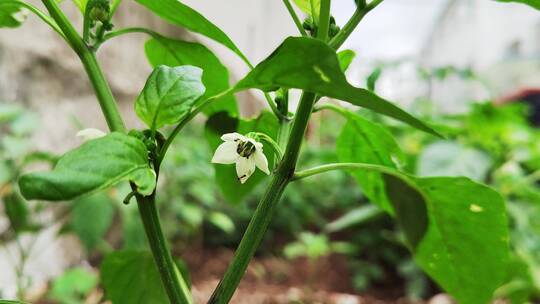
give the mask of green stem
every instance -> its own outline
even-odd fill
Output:
[[[377,165],[362,163],[331,163],[333,164],[328,164],[301,171],[297,171],[294,175],[291,181],[295,181],[315,175],[331,171],[338,170],[356,169],[377,171],[378,172],[384,172],[393,175],[395,174],[395,171],[387,167]]]
[[[259,138],[261,140],[269,144],[272,149],[274,152],[278,157],[278,160],[277,158],[276,163],[277,163],[282,160],[283,154],[283,153],[278,143],[272,138],[268,135],[264,133],[256,132],[255,133]]]
[[[293,8],[289,0],[283,0],[283,2],[287,9],[297,28],[303,37],[304,36],[308,36],[308,35],[303,27],[302,23]]]
[[[18,0],[5,0],[1,2],[0,1],[0,6],[10,4],[14,4],[19,5],[26,8],[30,11],[34,13],[36,15],[46,23],[54,30],[64,39],[66,39],[65,36],[62,31],[54,21],[40,10],[32,5]]]
[[[267,229],[274,212],[276,206],[292,176],[293,176],[299,152],[315,100],[315,94],[304,92],[301,99],[292,127],[286,150],[282,161],[278,166],[275,174],[270,184],[256,209],[236,252],[234,258],[210,299],[207,303],[216,304],[224,304],[229,302],[246,270],[249,263],[260,243]]]
[[[161,279],[171,303],[176,304],[180,303],[184,304],[188,304],[192,303],[189,289],[178,270],[175,264],[162,231],[157,208],[154,196],[146,197],[136,195],[139,211],[150,246],[158,269],[161,276]]]
[[[331,0],[321,0],[320,9],[319,21],[319,25],[317,33],[317,38],[323,41],[327,41],[330,23],[330,14]]]
[[[346,24],[338,33],[335,37],[330,40],[329,45],[333,48],[337,50],[346,40],[351,34],[363,18],[372,10],[385,0],[372,0],[368,5],[363,8],[359,7],[357,9],[351,18]]]
[[[165,239],[160,225],[158,213],[155,204],[155,196],[147,197],[143,197],[139,195],[137,199],[139,210],[154,259],[158,267],[160,275],[168,296],[172,304],[188,304],[192,303],[191,297],[187,285],[179,274],[175,266],[170,252],[167,247]],[[125,127],[114,97],[95,57],[94,53],[90,51],[88,47],[63,13],[58,6],[55,0],[42,0],[50,14],[65,35],[68,42],[75,52],[79,55],[95,91],[108,124],[111,131],[125,132]]]

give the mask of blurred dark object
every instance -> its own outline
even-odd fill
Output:
[[[498,104],[506,104],[510,102],[521,102],[527,104],[529,108],[528,116],[527,118],[530,124],[536,127],[540,127],[540,88],[524,88],[515,93],[505,96],[495,102]]]

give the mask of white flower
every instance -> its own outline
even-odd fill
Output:
[[[88,129],[79,130],[81,131],[77,132],[76,137],[77,137],[81,138],[84,142],[102,137],[106,135],[106,133],[98,129],[92,128],[86,128]]]
[[[265,173],[270,174],[268,167],[268,162],[266,157],[263,152],[263,145],[260,143],[252,139],[237,133],[224,134],[221,138],[224,142],[216,150],[211,163],[226,164],[236,164],[236,170],[238,179],[242,184],[246,182],[249,177],[254,173],[256,166]]]

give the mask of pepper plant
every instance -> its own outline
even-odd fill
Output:
[[[266,183],[266,189],[237,249],[234,259],[207,303],[229,303],[264,235],[276,208],[288,208],[278,203],[285,189],[295,181],[333,170],[345,170],[354,176],[367,197],[395,219],[402,229],[407,245],[419,266],[461,304],[489,303],[494,291],[505,279],[508,262],[508,235],[505,205],[500,195],[490,188],[463,177],[438,177],[420,178],[400,171],[401,154],[397,143],[384,127],[347,108],[324,102],[324,97],[339,100],[394,119],[435,136],[442,136],[427,123],[420,120],[369,90],[350,85],[344,73],[352,57],[350,52],[339,49],[365,17],[384,0],[356,0],[356,11],[340,29],[331,16],[331,0],[294,0],[307,17],[303,23],[289,0],[282,0],[299,32],[298,37],[289,37],[266,59],[254,66],[236,45],[222,30],[196,11],[177,0],[136,0],[141,5],[169,23],[213,39],[232,51],[247,64],[251,71],[235,84],[230,86],[227,69],[209,49],[201,44],[164,36],[150,29],[138,27],[114,29],[113,18],[121,0],[73,0],[79,6],[84,22],[79,32],[63,12],[58,0],[41,0],[47,12],[21,0],[0,0],[0,27],[18,27],[24,20],[26,10],[36,14],[63,39],[80,59],[92,86],[110,131],[107,135],[85,130],[82,135],[94,137],[61,157],[51,171],[27,173],[19,179],[21,194],[27,199],[63,201],[101,191],[123,181],[128,181],[133,189],[124,201],[136,200],[155,264],[143,263],[151,257],[125,252],[104,260],[101,269],[101,279],[108,299],[115,303],[154,302],[193,303],[188,283],[177,267],[163,235],[155,201],[161,164],[174,140],[182,141],[181,130],[199,114],[208,116],[205,133],[210,145],[217,149],[214,158],[217,182],[228,201],[239,201],[259,183]],[[134,104],[135,113],[146,126],[144,130],[129,130],[125,124],[109,85],[96,58],[101,45],[132,32],[150,36],[145,45],[146,54],[154,69]],[[348,121],[337,142],[337,156],[340,161],[306,169],[296,167],[306,129],[313,111],[336,111]],[[263,91],[270,110],[251,120],[240,119],[234,95],[249,88]],[[290,90],[301,90],[296,111],[289,112]],[[159,278],[165,291],[154,283]],[[270,176],[255,171],[257,167]],[[131,273],[144,273],[142,278]]]

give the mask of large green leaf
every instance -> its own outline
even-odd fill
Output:
[[[495,1],[504,2],[512,2],[525,4],[537,9],[540,10],[540,0],[497,0]]]
[[[136,138],[123,134],[114,132],[104,137],[89,141],[62,156],[52,171],[30,173],[22,176],[19,181],[21,192],[26,199],[61,200],[68,200],[84,194],[89,194],[106,188],[124,180],[129,180],[137,185],[139,193],[146,195],[150,195],[155,187],[155,174],[148,164],[148,155],[146,147],[143,142]]]
[[[419,243],[414,252],[416,261],[429,275],[462,304],[480,304],[487,303],[491,300],[494,290],[502,284],[508,270],[509,255],[508,244],[508,226],[504,201],[498,193],[487,187],[465,178],[448,178],[419,178],[415,180],[417,186],[427,199],[429,212],[429,228],[423,240]]]
[[[150,0],[136,0],[138,2],[146,7],[165,20],[171,23],[185,28],[191,31],[201,34],[218,42],[230,49],[244,59],[245,57],[235,44],[232,41],[222,30],[208,20],[198,12],[177,0],[162,0],[158,1]]]
[[[414,117],[388,101],[384,100],[368,90],[357,88],[348,83],[342,70],[335,51],[320,40],[302,37],[288,37],[283,44],[266,59],[259,64],[244,78],[235,86],[236,90],[255,88],[268,91],[280,87],[295,88],[346,101],[356,105],[396,119],[429,133],[438,134],[433,129]]]
[[[396,168],[394,161],[398,160],[402,158],[402,152],[391,134],[383,127],[369,121],[354,113],[349,112],[346,116],[348,120],[337,140],[336,146],[338,158],[341,162],[367,163],[381,165],[388,167]],[[392,207],[387,198],[385,190],[385,183],[380,172],[373,171],[355,170],[350,172],[361,186],[363,194],[373,202],[387,212],[392,212]]]
[[[258,118],[250,120],[246,120],[230,117],[226,112],[221,112],[215,114],[208,119],[205,130],[205,135],[213,152],[223,142],[220,138],[223,134],[228,133],[237,132],[241,134],[245,134],[249,132],[262,132],[276,139],[279,125],[275,116],[268,112],[263,112]],[[214,164],[216,181],[222,192],[227,200],[232,203],[238,203],[262,181],[267,176],[258,169],[243,185],[237,179],[235,165],[230,165]],[[270,171],[272,167],[274,159],[272,149],[266,148],[264,152],[268,160]]]
[[[160,279],[158,271],[154,261],[150,253],[139,251],[119,251],[108,255],[101,264],[100,270],[102,283],[105,290],[105,295],[107,299],[111,300],[113,304],[124,304],[147,303],[152,304],[165,303],[169,303],[168,299]]]
[[[112,224],[115,209],[114,208],[113,202],[105,193],[99,193],[94,195],[83,197],[73,202],[73,206],[71,210],[70,218],[68,222],[70,228],[78,237],[86,249],[89,251],[95,248],[103,238],[103,237]]]
[[[490,188],[463,177],[453,177],[419,178],[402,173],[394,169],[377,165],[365,164],[357,164],[357,169],[375,171],[383,174],[386,185],[387,194],[397,221],[404,231],[407,241],[416,261],[426,273],[430,275],[440,286],[448,292],[461,304],[486,304],[491,300],[493,293],[504,281],[509,266],[509,238],[505,204],[501,196]]]
[[[227,69],[211,51],[202,44],[170,39],[162,37],[155,37],[146,42],[145,47],[146,55],[151,64],[155,67],[159,65],[166,65],[171,67],[185,65],[190,65],[198,67],[203,70],[202,81],[206,89],[205,93],[201,100],[205,99],[227,90],[230,86],[229,81],[229,73]],[[234,115],[238,114],[238,110],[236,101],[233,95],[226,95],[218,102],[214,102],[203,109],[204,113],[208,115],[222,111],[226,111]]]
[[[13,28],[20,26],[26,18],[26,13],[20,4],[15,3],[4,0],[0,0],[0,28],[4,27]]]
[[[195,103],[205,92],[205,88],[201,81],[202,71],[199,67],[187,66],[170,67],[162,65],[156,67],[148,79],[135,104],[135,110],[139,118],[145,122],[151,129],[158,129],[168,124],[173,124],[177,122],[187,115]]]

